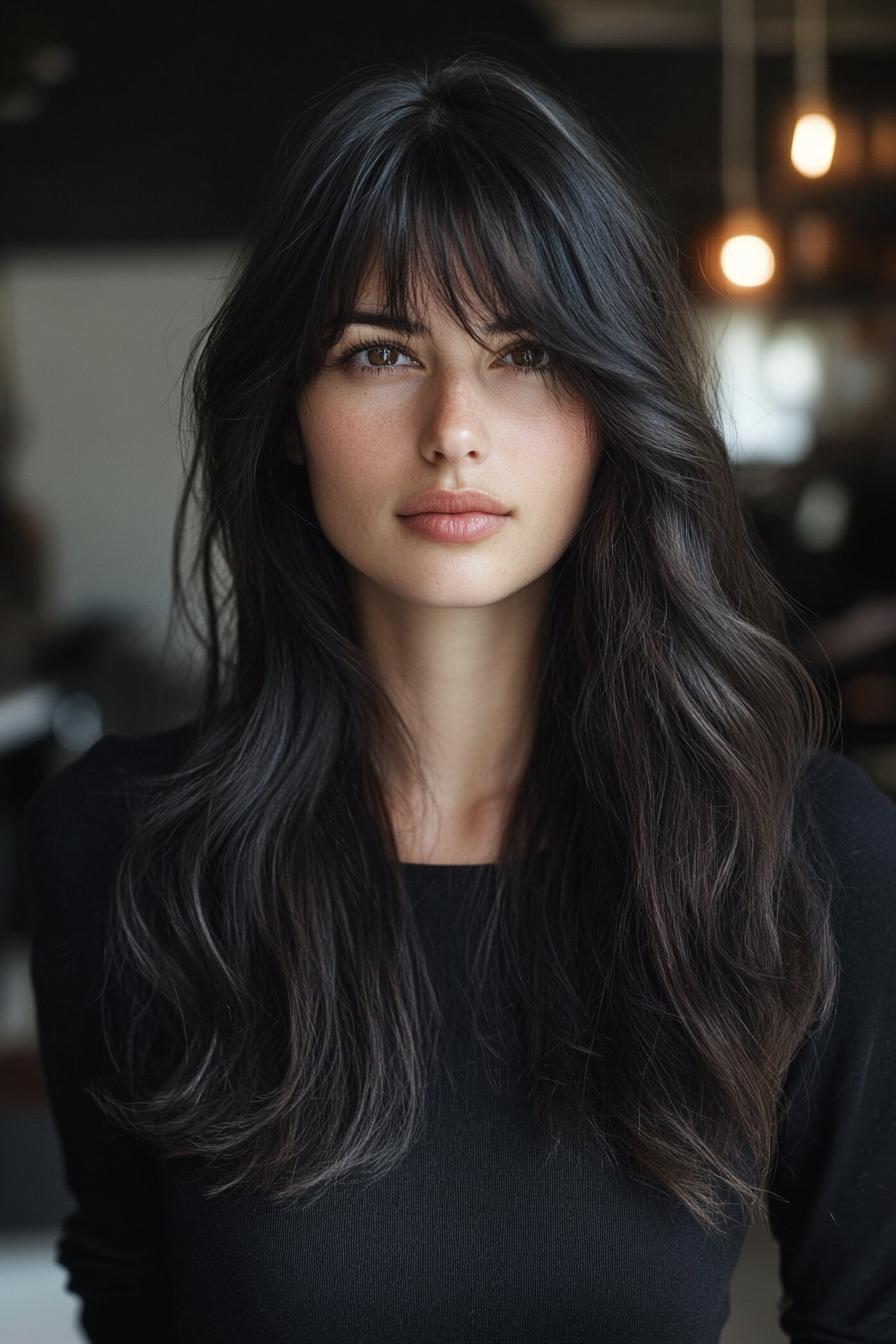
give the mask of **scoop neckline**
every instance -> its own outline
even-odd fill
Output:
[[[399,867],[403,870],[415,872],[430,872],[443,873],[463,871],[469,872],[500,868],[507,865],[500,862],[460,864],[454,863],[446,864],[409,862],[399,861]],[[536,852],[532,858],[539,859],[546,855],[552,850],[549,846]]]
[[[433,871],[444,871],[469,870],[498,867],[502,865],[496,862],[477,864],[448,864],[408,862],[400,861],[399,865],[403,870],[422,871],[426,872]]]

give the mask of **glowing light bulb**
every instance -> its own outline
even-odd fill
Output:
[[[807,113],[800,116],[795,124],[790,152],[793,165],[799,172],[808,177],[820,177],[830,170],[836,143],[837,133],[833,121],[824,113]]]
[[[767,283],[775,272],[775,255],[768,242],[758,234],[740,233],[727,238],[720,250],[720,265],[725,278],[737,286],[753,288]]]

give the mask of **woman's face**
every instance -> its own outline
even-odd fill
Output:
[[[368,285],[359,294],[356,317],[326,354],[323,368],[304,386],[296,404],[302,445],[287,451],[294,460],[304,462],[317,519],[328,540],[354,571],[402,598],[426,605],[468,607],[500,602],[548,573],[567,547],[581,519],[600,455],[590,409],[579,396],[556,391],[537,369],[550,358],[527,332],[494,333],[479,346],[445,309],[430,301],[419,313],[427,331],[409,334],[388,323],[376,287]],[[474,489],[492,494],[509,513],[495,532],[464,540],[449,540],[413,530],[400,517],[420,491]],[[381,313],[377,320],[364,320],[359,313]],[[358,343],[368,348],[348,355]]]

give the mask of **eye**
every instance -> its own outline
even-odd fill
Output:
[[[362,374],[389,374],[396,367],[403,368],[402,364],[396,365],[396,355],[407,355],[408,360],[413,358],[402,345],[396,345],[390,341],[371,341],[357,341],[357,345],[350,345],[334,362],[339,367],[357,368]],[[369,355],[374,356],[369,364],[355,358],[356,355]],[[382,364],[376,362],[384,356]]]
[[[359,342],[348,349],[340,356],[337,362],[341,365],[349,365],[365,373],[379,374],[383,372],[389,373],[395,367],[406,367],[397,364],[398,357],[402,355],[412,358],[403,347],[391,343],[379,342]],[[368,353],[372,357],[370,363],[359,361],[354,357]]]
[[[354,368],[363,373],[378,376],[391,373],[395,369],[409,366],[399,364],[398,359],[403,356],[415,363],[414,358],[403,346],[389,342],[360,341],[343,352],[335,361],[337,366]],[[513,363],[504,365],[515,374],[529,375],[535,373],[544,375],[553,370],[552,360],[546,347],[535,342],[519,342],[501,354],[500,358],[503,362],[509,356]],[[369,356],[369,362],[356,358],[363,355]],[[519,362],[516,358],[517,354],[523,356]]]
[[[516,345],[504,354],[512,356],[521,353],[525,356],[523,363],[519,364],[514,363],[514,371],[524,373],[543,372],[550,364],[550,358],[545,346],[532,342],[524,342]],[[534,359],[529,352],[533,351],[540,352]]]

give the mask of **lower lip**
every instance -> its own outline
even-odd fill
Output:
[[[509,515],[501,515],[479,512],[465,512],[461,513],[425,513],[414,515],[400,516],[403,523],[419,534],[435,540],[453,542],[474,540],[492,534],[500,529]]]

